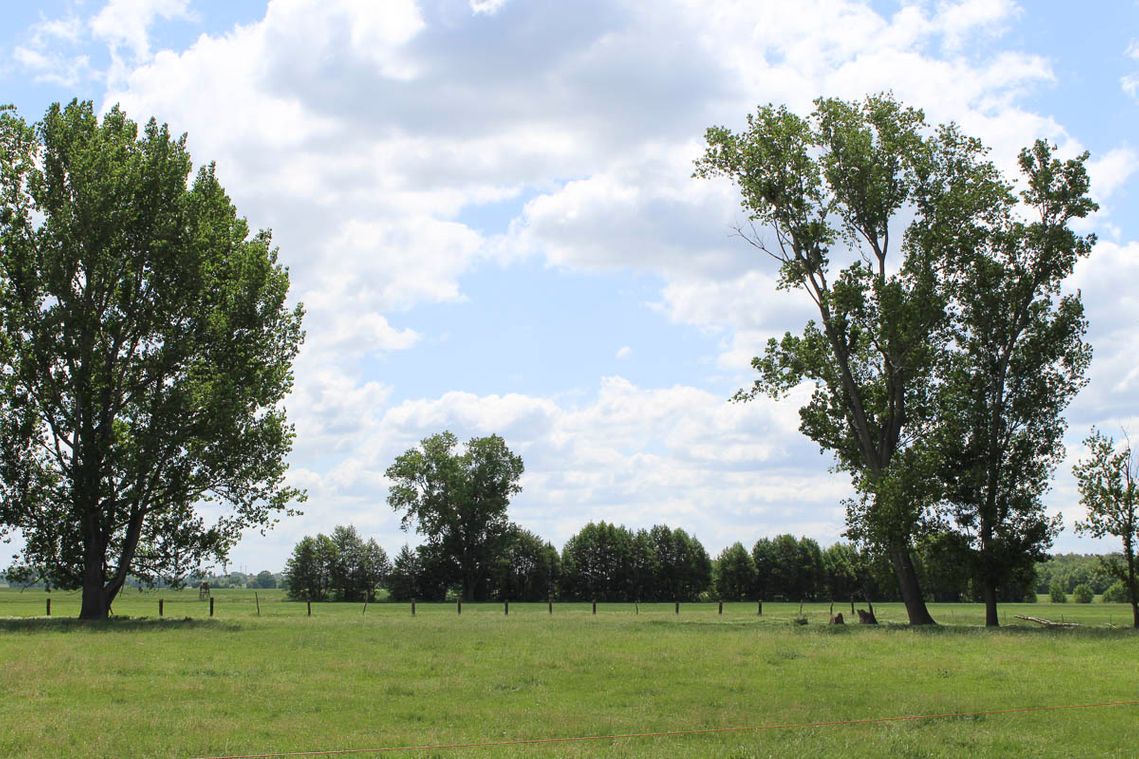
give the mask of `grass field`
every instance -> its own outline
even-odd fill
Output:
[[[726,604],[721,617],[715,604],[653,605],[600,605],[595,617],[587,604],[557,604],[551,616],[545,604],[482,605],[419,605],[413,618],[407,604],[317,604],[308,618],[304,604],[285,602],[277,591],[260,591],[260,618],[251,591],[217,591],[214,620],[195,591],[131,593],[115,602],[116,621],[103,625],[77,624],[78,596],[53,592],[53,618],[44,619],[44,593],[0,591],[0,693],[0,756],[208,756],[399,747],[743,728],[757,729],[573,742],[391,752],[384,756],[509,757],[1026,756],[1139,756],[1139,704],[980,715],[979,712],[1139,701],[1139,635],[1126,628],[1131,614],[1125,605],[1006,605],[1007,627],[986,632],[980,605],[932,605],[941,628],[922,630],[895,625],[830,627],[825,604],[807,605],[808,625],[794,625],[799,605],[766,603],[759,618],[754,604]],[[1041,629],[1014,619],[1017,613],[1082,622],[1074,631]],[[798,725],[931,714],[973,715],[803,728]],[[883,623],[904,621],[900,604],[875,606]],[[161,596],[166,616],[156,618]]]

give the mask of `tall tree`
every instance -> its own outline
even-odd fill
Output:
[[[1139,512],[1139,464],[1128,439],[1121,447],[1111,438],[1093,429],[1092,433],[1085,441],[1089,456],[1077,464],[1074,470],[1081,497],[1081,504],[1086,510],[1086,518],[1076,524],[1077,530],[1100,538],[1110,535],[1121,538],[1123,549],[1122,556],[1104,561],[1104,568],[1121,581],[1126,588],[1133,611],[1133,626],[1139,628]]]
[[[289,280],[266,231],[251,235],[208,165],[190,179],[192,163],[184,142],[152,119],[141,131],[116,107],[99,120],[89,102],[50,107],[41,123],[31,126],[8,110],[0,113],[0,477],[0,524],[23,535],[23,561],[57,587],[82,589],[81,619],[104,619],[128,576],[176,581],[207,560],[221,560],[246,529],[270,525],[302,494],[283,483],[293,434],[280,404],[292,385],[291,365],[301,342],[301,309],[286,306]]]
[[[443,432],[421,440],[421,445],[400,455],[385,473],[393,482],[387,501],[396,512],[402,512],[402,526],[405,530],[412,526],[441,554],[455,562],[464,600],[480,600],[488,597],[491,572],[509,524],[507,513],[510,498],[522,490],[518,482],[524,470],[522,459],[510,451],[502,438],[496,435],[470,439],[462,452],[458,451],[458,440],[451,432]]]
[[[930,131],[921,112],[903,107],[888,96],[875,96],[858,103],[821,98],[808,118],[771,106],[760,108],[740,134],[719,126],[706,131],[707,151],[697,163],[696,176],[727,175],[740,188],[743,208],[753,226],[740,236],[780,263],[780,288],[803,290],[815,306],[819,321],[809,321],[800,334],[769,341],[765,354],[752,362],[759,375],[752,387],[737,394],[739,401],[765,394],[777,397],[806,380],[816,387],[811,400],[800,411],[802,433],[834,454],[836,467],[850,473],[859,497],[848,504],[848,533],[889,555],[911,624],[932,624],[912,555],[912,544],[936,498],[936,458],[924,441],[936,414],[932,400],[937,357],[946,339],[946,291],[938,272],[939,252],[925,241],[950,239],[961,221],[984,207],[966,180],[983,149],[977,142],[960,138],[951,126]],[[898,254],[894,246],[904,219],[909,219]],[[850,262],[836,272],[833,262],[838,255]],[[766,237],[756,224],[771,230]]]
[[[1027,186],[1020,199],[1036,218],[1028,224],[1018,218],[1013,197],[990,166],[975,171],[977,193],[990,198],[987,216],[975,218],[965,233],[954,231],[964,245],[937,239],[932,243],[944,258],[951,286],[951,349],[947,351],[940,388],[939,445],[948,511],[967,541],[977,582],[986,608],[986,626],[998,626],[997,600],[1001,588],[1045,556],[1061,522],[1047,516],[1041,499],[1063,454],[1064,410],[1082,386],[1092,350],[1083,340],[1087,325],[1079,293],[1061,294],[1061,284],[1072,272],[1078,259],[1088,254],[1095,238],[1076,235],[1069,226],[1074,219],[1084,218],[1098,206],[1088,198],[1087,154],[1063,162],[1053,158],[1051,146],[1040,140],[1020,154],[1019,163]]]

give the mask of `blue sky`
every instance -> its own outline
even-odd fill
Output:
[[[351,522],[393,552],[408,539],[387,507],[383,471],[397,454],[442,428],[464,437],[497,432],[526,459],[527,473],[511,516],[559,545],[589,520],[604,519],[638,527],[664,522],[695,533],[713,554],[732,542],[790,531],[829,543],[840,538],[847,483],[797,430],[797,399],[730,405],[732,391],[750,382],[749,359],[769,336],[800,328],[810,312],[800,294],[776,292],[770,265],[729,233],[741,215],[731,185],[690,178],[706,126],[737,126],[758,103],[783,103],[803,112],[817,95],[853,98],[883,90],[924,109],[932,122],[955,121],[990,145],[995,162],[1011,170],[1017,150],[1042,136],[1070,155],[1087,148],[1100,211],[1081,228],[1101,240],[1069,284],[1086,295],[1095,355],[1088,387],[1069,411],[1069,455],[1047,500],[1069,523],[1057,550],[1097,550],[1100,545],[1075,536],[1070,525],[1080,515],[1069,470],[1090,427],[1139,429],[1138,298],[1125,286],[1139,278],[1139,139],[1139,4],[987,0],[755,2],[751,0],[592,0],[576,3],[530,0],[352,0],[240,2],[177,0],[64,0],[7,5],[0,33],[1,97],[35,120],[53,100],[92,99],[102,110],[118,102],[139,122],[153,115],[188,136],[196,162],[215,160],[224,185],[254,227],[271,228],[308,315],[306,341],[288,408],[299,432],[290,477],[311,494],[303,515],[237,546],[231,567],[279,569],[298,537]]]

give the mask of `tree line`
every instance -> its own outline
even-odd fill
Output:
[[[288,596],[296,600],[373,600],[381,587],[392,601],[441,601],[454,598],[469,600],[655,602],[725,600],[810,601],[862,599],[900,601],[888,556],[876,555],[845,541],[823,548],[814,539],[786,534],[758,539],[750,548],[737,541],[712,558],[698,539],[679,528],[660,525],[640,530],[602,521],[588,523],[567,541],[561,551],[531,531],[510,523],[474,580],[478,592],[463,596],[463,576],[454,561],[429,542],[414,548],[404,545],[391,563],[374,540],[364,541],[353,526],[337,526],[330,535],[306,536],[296,545],[283,573]],[[949,537],[923,538],[915,552],[915,565],[930,602],[982,601],[982,592]],[[1102,557],[1079,557],[1079,569],[1066,569],[1074,559],[1061,555],[1028,570],[1002,592],[1001,601],[1033,601],[1049,592],[1049,583],[1061,582],[1068,594],[1087,581],[1098,595],[1112,586],[1111,576],[1102,570]]]

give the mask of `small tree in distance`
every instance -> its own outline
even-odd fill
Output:
[[[1125,444],[1119,447],[1112,438],[1094,430],[1084,442],[1088,449],[1088,457],[1073,467],[1081,496],[1081,504],[1086,510],[1086,519],[1076,523],[1076,531],[1100,538],[1110,535],[1121,539],[1123,546],[1122,557],[1102,559],[1104,568],[1123,583],[1127,591],[1133,612],[1133,626],[1139,629],[1139,570],[1136,553],[1139,542],[1139,465],[1125,434]]]

